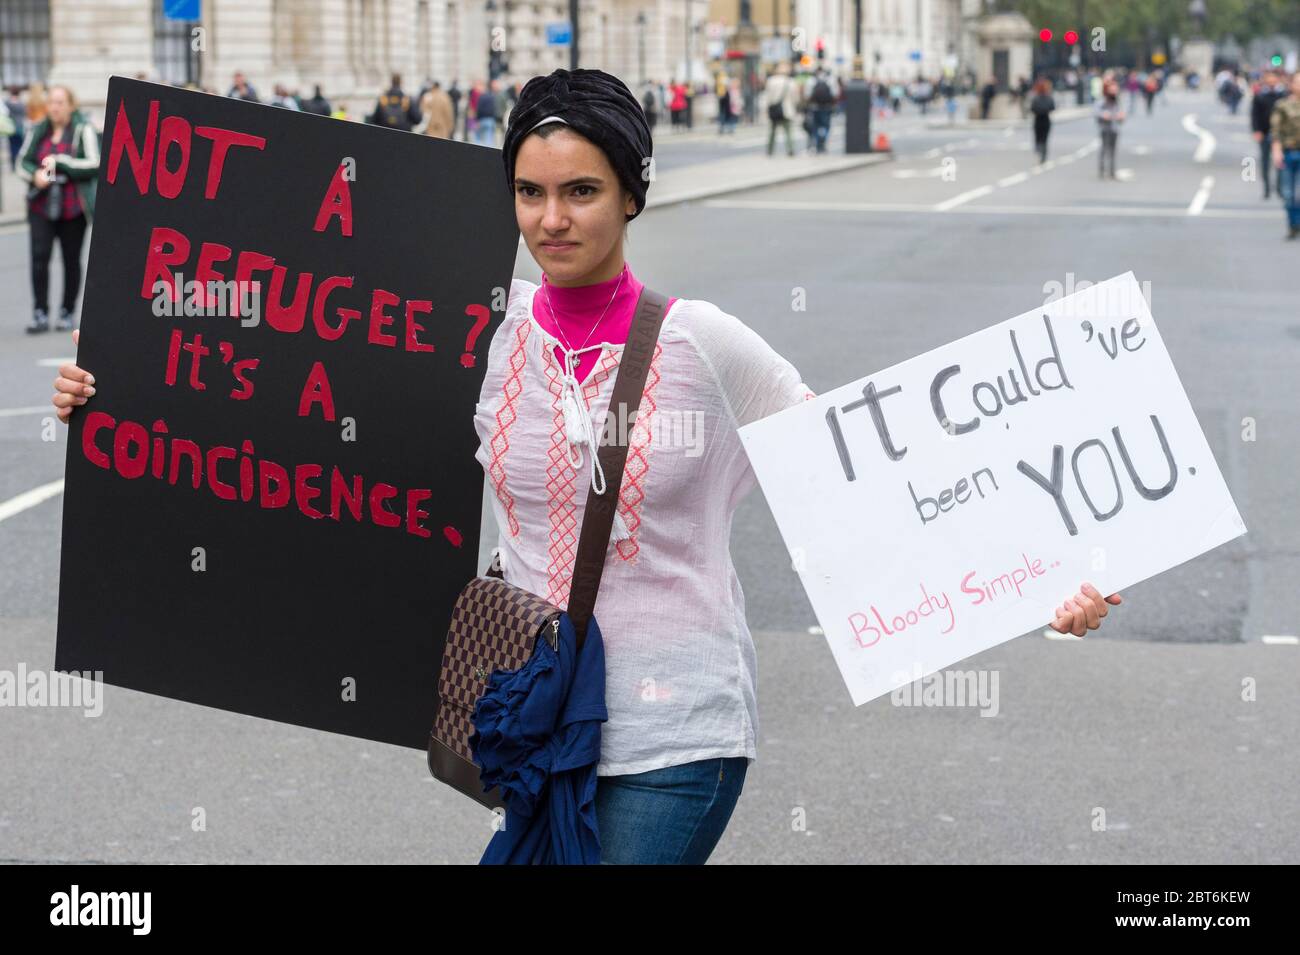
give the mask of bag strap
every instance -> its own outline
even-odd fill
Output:
[[[574,625],[580,649],[594,608],[603,571],[628,451],[628,444],[601,443],[597,456],[605,476],[605,494],[597,494],[593,486],[589,491],[581,530],[567,610]],[[666,315],[667,297],[643,286],[617,371],[608,410],[626,415],[627,427],[614,429],[618,433],[626,432],[629,440],[662,323]]]

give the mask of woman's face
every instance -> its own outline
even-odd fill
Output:
[[[514,194],[517,223],[531,254],[552,281],[560,285],[578,285],[612,278],[622,266],[621,244],[627,216],[636,212],[636,200],[624,189],[603,151],[580,134],[564,127],[545,138],[535,134],[525,137],[516,153]]]
[[[51,122],[56,125],[66,125],[70,119],[71,107],[66,91],[59,87],[55,87],[47,95],[47,114]]]

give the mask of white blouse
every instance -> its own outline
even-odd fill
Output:
[[[704,300],[677,299],[665,318],[650,366],[640,408],[632,427],[616,522],[594,611],[605,646],[607,722],[603,726],[598,776],[637,773],[707,758],[757,755],[756,657],[729,548],[732,513],[757,483],[736,428],[814,396],[795,368],[741,321]],[[506,315],[492,339],[474,425],[481,441],[477,454],[491,489],[504,579],[566,608],[583,514],[591,481],[590,451],[569,444],[561,400],[563,367],[551,347],[560,344],[532,316],[537,283],[513,280]],[[598,439],[602,433],[623,345],[603,343],[597,367],[578,385]]]

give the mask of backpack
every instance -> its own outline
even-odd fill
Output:
[[[814,87],[811,98],[814,103],[823,107],[829,106],[834,103],[835,98],[828,84],[823,80],[818,80]]]
[[[408,120],[410,100],[406,94],[398,95],[388,93],[382,96],[380,102],[380,115],[384,124],[390,127],[398,127],[404,125]]]

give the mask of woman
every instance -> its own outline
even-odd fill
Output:
[[[1116,147],[1119,127],[1125,118],[1125,113],[1119,102],[1119,86],[1114,80],[1107,80],[1103,87],[1103,96],[1096,109],[1096,115],[1101,137],[1101,148],[1099,154],[1099,178],[1106,176],[1106,167],[1109,162],[1109,177],[1116,179],[1115,165]]]
[[[450,96],[440,88],[439,84],[435,81],[429,90],[425,92],[420,101],[421,122],[415,127],[414,132],[433,137],[447,139],[451,138],[454,123],[452,102]]]
[[[29,334],[49,331],[49,264],[55,240],[59,242],[64,274],[62,297],[57,326],[62,331],[75,327],[73,317],[81,282],[81,250],[86,231],[92,219],[100,156],[97,131],[77,108],[73,93],[65,86],[51,86],[46,98],[46,118],[30,127],[18,158],[17,174],[29,184],[28,201],[31,271],[34,305],[33,322],[25,329]]]
[[[1041,163],[1046,162],[1047,150],[1047,142],[1051,126],[1050,114],[1057,107],[1051,93],[1051,82],[1045,77],[1040,77],[1033,86],[1034,95],[1030,104],[1030,110],[1034,117],[1033,129],[1036,149]]]
[[[605,649],[607,721],[602,728],[595,801],[602,863],[704,863],[731,817],[757,748],[755,654],[729,549],[732,515],[756,480],[737,434],[738,427],[813,397],[795,368],[741,321],[707,301],[672,297],[653,355],[638,415],[628,431],[628,462],[618,496],[617,515],[595,610]],[[652,142],[640,104],[619,80],[598,70],[562,70],[530,80],[521,92],[502,150],[520,232],[543,273],[541,284],[513,280],[505,317],[493,336],[474,422],[500,534],[497,549],[506,581],[566,606],[587,491],[605,480],[581,421],[606,422],[612,386],[642,284],[623,257],[626,227],[645,207]],[[1107,613],[1102,596],[1090,589],[1062,607],[1052,627],[1081,635]],[[93,392],[93,378],[67,364],[56,381],[55,405],[63,419]],[[689,408],[693,426],[663,434]]]

